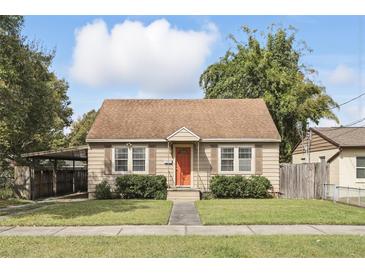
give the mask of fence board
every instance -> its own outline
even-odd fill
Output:
[[[328,181],[328,165],[324,161],[319,163],[291,164],[285,164],[281,165],[280,170],[280,191],[282,196],[286,198],[301,199],[318,199],[323,197],[324,193],[324,186]]]

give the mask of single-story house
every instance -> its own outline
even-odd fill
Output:
[[[306,136],[300,144],[294,149],[292,157],[292,162],[296,164],[301,163],[308,163],[319,162],[321,158],[326,160],[329,163],[330,183],[340,186],[361,188],[365,188],[365,127],[320,127],[318,128],[311,128]]]
[[[105,180],[113,183],[117,177],[126,174],[149,174],[166,175],[170,191],[186,189],[198,191],[209,191],[209,182],[212,175],[220,174],[229,175],[263,175],[271,181],[275,192],[279,190],[279,146],[281,139],[277,129],[265,104],[262,99],[201,99],[195,100],[167,99],[157,100],[105,100],[102,105],[86,139],[88,146],[88,187],[89,197],[93,197],[95,192],[95,186]]]

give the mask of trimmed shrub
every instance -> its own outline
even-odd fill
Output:
[[[103,180],[100,184],[96,185],[95,194],[96,199],[101,199],[99,200],[106,199],[111,199],[112,197],[111,187],[107,181],[105,180]]]
[[[218,198],[267,198],[271,196],[268,191],[271,187],[271,183],[266,177],[260,176],[254,176],[246,177],[237,175],[235,176],[228,176],[218,175],[211,178],[210,187],[213,197]]]
[[[117,177],[116,182],[116,190],[122,198],[127,199],[166,199],[168,187],[166,177],[161,175],[138,175],[135,174],[131,175],[126,175]]]

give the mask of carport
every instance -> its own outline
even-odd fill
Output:
[[[75,147],[55,150],[42,151],[23,154],[22,157],[28,160],[27,161],[28,165],[18,166],[15,167],[15,174],[16,184],[21,195],[26,198],[34,200],[36,199],[56,196],[60,196],[75,193],[87,193],[87,173],[88,145]]]

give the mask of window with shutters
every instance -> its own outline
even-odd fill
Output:
[[[219,173],[224,174],[254,174],[255,172],[254,150],[254,146],[242,145],[220,145],[219,148]]]
[[[113,173],[118,174],[134,173],[138,174],[139,173],[146,174],[148,170],[148,151],[147,146],[139,146],[141,145],[136,146],[132,145],[133,146],[115,146],[113,149]]]

